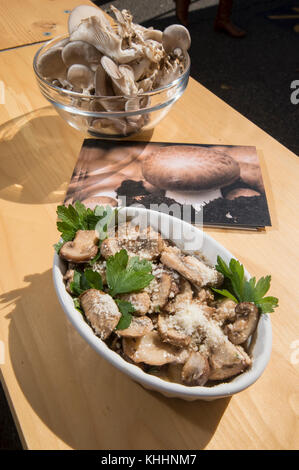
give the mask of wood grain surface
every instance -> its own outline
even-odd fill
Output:
[[[67,22],[69,12],[75,7],[82,4],[94,5],[91,1],[73,0],[64,1],[58,0],[44,0],[40,1],[32,0],[0,0],[0,50],[31,44],[42,41],[46,41],[67,32]]]
[[[251,387],[234,397],[210,402],[187,402],[177,399],[168,399],[154,392],[146,391],[97,355],[68,322],[56,298],[52,280],[53,243],[57,241],[55,208],[63,199],[84,136],[67,125],[40,95],[33,75],[32,61],[37,45],[0,53],[0,69],[5,85],[5,104],[0,105],[0,229],[1,264],[0,279],[0,337],[6,353],[1,367],[2,379],[24,446],[32,449],[298,449],[299,380],[298,251],[298,196],[299,166],[295,155],[192,79],[186,91],[167,116],[147,138],[156,141],[194,142],[198,143],[256,145],[261,162],[273,225],[260,233],[209,228],[205,230],[242,261],[253,276],[272,274],[271,294],[280,298],[280,308],[272,315],[273,335],[273,350],[270,362],[262,377]],[[12,72],[21,68],[23,73],[17,75]]]

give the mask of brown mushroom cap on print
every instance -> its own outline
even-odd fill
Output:
[[[93,197],[87,198],[81,201],[85,206],[87,208],[94,210],[96,206],[106,206],[108,205],[113,207],[117,207],[119,205],[118,204],[117,200],[111,197],[105,196],[95,196]]]
[[[223,152],[230,156],[239,163],[249,163],[257,165],[259,165],[259,161],[258,156],[256,150],[256,148],[252,146],[214,146],[210,148],[217,151]]]
[[[258,192],[252,189],[248,188],[235,188],[227,193],[225,197],[225,198],[229,200],[233,200],[239,197],[253,197],[262,195]]]
[[[231,184],[239,178],[240,174],[240,169],[238,163],[231,157],[223,153],[217,152],[208,148],[181,145],[179,146],[165,146],[150,154],[142,161],[142,170],[144,178],[153,185],[163,189],[182,191],[196,191],[219,188]]]

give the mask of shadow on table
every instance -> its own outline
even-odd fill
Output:
[[[80,133],[70,128],[53,110],[48,106],[11,120],[0,126],[0,198],[15,202],[33,204],[48,203],[61,201],[66,189],[80,146]]]
[[[31,204],[42,204],[62,201],[66,190],[85,135],[70,127],[49,105],[48,106],[11,120],[0,126],[0,198],[8,201]],[[153,131],[147,131],[142,136],[144,140],[150,140]]]
[[[72,448],[79,449],[202,449],[207,445],[215,432],[229,402],[230,398],[209,402],[187,402],[173,398],[166,398],[155,392],[147,391],[105,361],[81,338],[74,328],[67,320],[58,302],[53,286],[51,269],[43,273],[29,275],[24,278],[25,287],[8,292],[0,297],[4,318],[9,321],[9,352],[14,372],[25,398],[44,424],[60,439]],[[59,448],[57,440],[49,432],[45,442],[35,441],[34,436],[26,435],[29,448],[37,448],[41,445],[51,449]]]

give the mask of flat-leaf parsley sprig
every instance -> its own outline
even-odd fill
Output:
[[[56,225],[58,230],[61,234],[62,242],[55,243],[54,248],[58,254],[64,242],[72,241],[75,237],[77,230],[97,230],[100,242],[107,237],[108,228],[116,224],[118,209],[112,209],[111,206],[96,206],[94,210],[85,207],[80,201],[76,201],[73,205],[70,204],[69,206],[61,205],[57,207],[57,212],[58,220]]]
[[[124,249],[108,258],[106,264],[106,276],[108,287],[108,292],[114,299],[122,315],[116,329],[124,329],[129,327],[135,309],[131,302],[116,298],[117,295],[139,291],[150,284],[154,277],[151,273],[152,269],[152,265],[149,261],[143,260],[136,256],[129,258],[127,251]],[[80,311],[80,300],[77,298],[87,290],[94,289],[104,291],[101,275],[88,267],[83,271],[74,270],[73,280],[70,284],[70,290],[76,296],[74,300],[75,307]]]
[[[237,303],[242,302],[252,302],[258,307],[261,313],[271,313],[278,305],[278,298],[270,296],[265,297],[265,295],[268,291],[270,287],[271,279],[270,275],[260,278],[257,282],[255,276],[248,281],[245,279],[244,266],[234,259],[231,259],[229,265],[219,256],[217,258],[217,264],[215,267],[217,271],[223,274],[224,278],[224,289],[219,289],[213,288],[214,291],[221,295],[231,299]]]

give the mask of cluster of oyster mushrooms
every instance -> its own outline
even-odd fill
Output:
[[[172,25],[161,31],[149,28],[133,23],[132,15],[126,10],[120,11],[112,5],[110,7],[115,16],[115,20],[110,17],[99,8],[83,5],[77,7],[71,12],[68,23],[69,37],[55,44],[38,57],[37,70],[42,77],[52,84],[62,88],[89,96],[102,97],[102,99],[90,100],[90,110],[101,112],[137,111],[149,106],[150,98],[144,96],[144,92],[149,92],[169,84],[183,73],[186,67],[187,53],[191,42],[188,30],[183,25]],[[103,127],[112,125],[121,133],[125,134],[142,127],[147,119],[144,115],[134,115],[126,119],[113,119],[103,118],[98,124]],[[82,101],[74,99],[78,106],[82,106]]]
[[[151,262],[153,278],[148,286],[137,292],[118,295],[119,299],[131,302],[135,310],[130,325],[124,329],[116,329],[121,317],[116,301],[106,292],[92,288],[87,290],[80,295],[79,300],[85,318],[96,334],[127,361],[163,379],[191,386],[210,385],[233,377],[250,367],[251,361],[246,341],[255,331],[259,317],[258,309],[253,303],[243,302],[238,304],[229,299],[215,300],[211,287],[219,287],[223,282],[223,276],[214,267],[207,264],[202,257],[185,254],[176,246],[149,227],[142,229],[128,222],[118,226],[116,233],[111,234],[98,246],[98,239],[94,231],[78,231],[74,241],[65,243],[60,250],[60,256],[67,262],[68,266],[64,279],[68,291],[72,294],[70,288],[75,269],[80,269],[91,266],[92,270],[101,274],[104,286],[107,285],[106,274],[106,260],[124,248],[130,257],[135,256]],[[90,260],[97,255],[97,262],[89,264]]]

